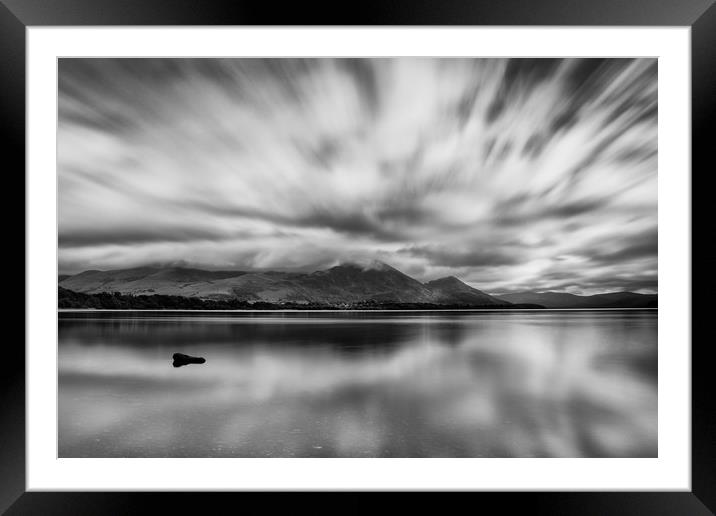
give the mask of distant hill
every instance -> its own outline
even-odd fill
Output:
[[[127,295],[160,295],[217,300],[234,299],[240,301],[253,302],[337,305],[369,302],[378,303],[418,303],[446,305],[495,306],[510,304],[467,285],[454,277],[444,278],[424,284],[384,263],[375,261],[366,265],[347,263],[311,273],[223,271],[207,271],[198,269],[145,267],[106,271],[88,271],[62,279],[58,285],[70,291],[87,294],[110,293],[116,292]]]
[[[216,285],[216,283],[245,275],[244,271],[211,271],[196,269],[176,267],[167,268],[153,267],[140,267],[127,269],[105,271],[91,270],[60,280],[59,285],[72,291],[85,293],[118,292],[135,295],[148,294],[179,295],[189,297],[209,297],[213,295],[230,294],[225,284]]]
[[[547,308],[656,308],[658,303],[658,294],[642,294],[630,292],[616,292],[587,296],[583,296],[566,293],[547,291],[549,292],[523,292],[498,295],[499,299],[512,303],[533,303],[541,305]]]

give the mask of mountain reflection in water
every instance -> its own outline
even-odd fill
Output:
[[[59,457],[636,457],[657,455],[657,311],[492,311],[488,312],[374,313],[131,313],[107,312],[61,313],[59,325]],[[207,358],[201,366],[173,368],[171,357],[176,352]]]

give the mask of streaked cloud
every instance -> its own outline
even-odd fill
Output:
[[[345,260],[379,259],[426,280],[452,273],[487,291],[550,289],[590,293],[612,290],[657,290],[657,63],[655,59],[464,59],[398,58],[386,59],[60,59],[59,72],[58,174],[60,271],[119,268],[149,263],[184,263],[211,268],[264,269],[317,268]]]

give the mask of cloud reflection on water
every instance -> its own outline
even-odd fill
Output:
[[[252,320],[244,318],[183,323],[161,320],[109,321],[60,321],[60,456],[395,456],[406,457],[473,456],[656,456],[656,315],[644,312],[559,314],[516,313],[355,319]],[[206,364],[173,370],[170,359],[172,352],[196,353],[207,358]],[[175,331],[185,337],[178,343],[170,337]],[[110,332],[115,340],[102,338]]]

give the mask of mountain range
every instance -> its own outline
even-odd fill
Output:
[[[521,292],[498,295],[500,299],[513,303],[526,304],[537,304],[549,308],[657,308],[658,294],[642,294],[630,292],[614,292],[587,296],[583,296],[567,293],[546,291],[548,292]]]
[[[76,292],[90,294],[109,292],[134,295],[168,295],[217,300],[228,299],[251,302],[320,304],[327,305],[349,305],[364,302],[387,303],[414,303],[483,306],[509,305],[509,303],[474,288],[451,276],[424,284],[384,263],[375,261],[365,265],[348,263],[309,273],[268,271],[264,272],[229,271],[213,271],[176,267],[167,268],[149,267],[104,271],[91,270],[61,279],[58,286]]]
[[[626,292],[588,296],[549,292],[543,293],[524,292],[494,296],[472,287],[452,276],[446,277],[423,283],[382,262],[374,261],[367,264],[347,263],[309,273],[272,271],[218,271],[181,267],[141,267],[108,271],[90,270],[74,275],[63,275],[58,278],[60,288],[83,294],[118,293],[131,296],[146,295],[177,296],[207,300],[231,300],[253,303],[324,305],[348,307],[363,303],[388,304],[413,304],[488,307],[519,305],[531,305],[537,308],[644,307],[656,302],[656,295],[651,296]]]

